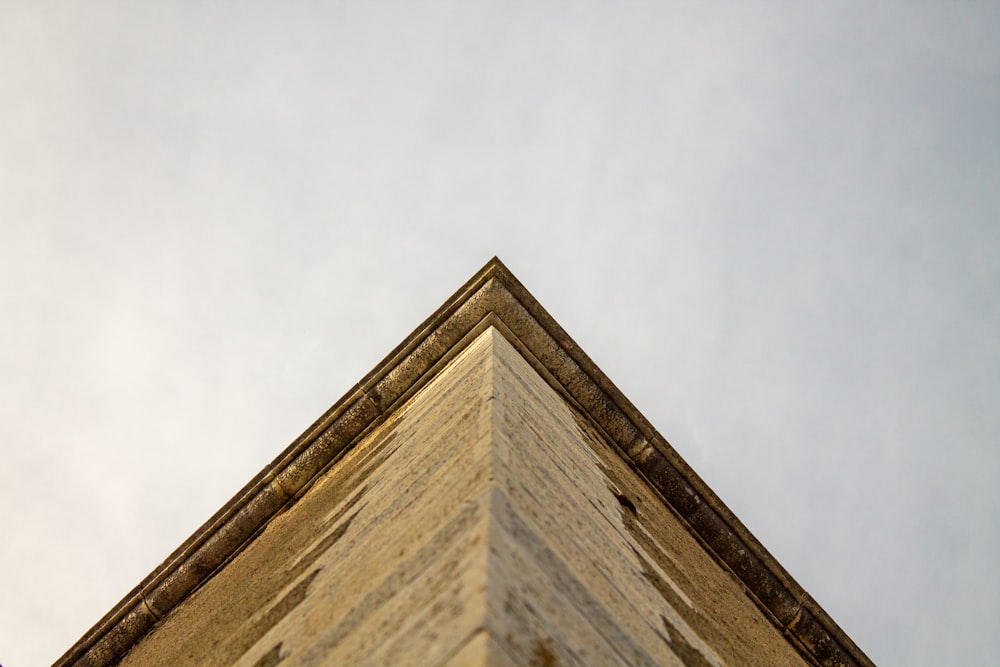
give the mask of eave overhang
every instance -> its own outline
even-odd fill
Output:
[[[657,490],[666,505],[684,520],[709,553],[744,584],[747,594],[806,660],[825,667],[874,664],[784,569],[496,257],[488,263],[353,388],[264,469],[134,589],[54,664],[58,666],[114,664],[159,621],[191,594],[256,536],[278,512],[301,495],[328,466],[391,414],[490,325],[498,329],[548,383],[618,447],[624,459]]]

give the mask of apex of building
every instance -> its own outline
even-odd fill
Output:
[[[82,637],[55,665],[243,665],[250,667],[327,664],[506,665],[872,665],[871,661],[781,566],[498,259],[494,258]]]

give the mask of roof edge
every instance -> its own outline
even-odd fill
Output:
[[[874,665],[871,660],[787,572],[501,262],[495,256],[357,384],[320,417],[56,661],[55,667],[113,665],[161,619],[247,545],[281,509],[304,492],[323,470],[429,381],[437,371],[488,326],[495,326],[546,379],[559,392],[622,450],[625,459],[658,491],[667,505],[684,520],[710,553],[747,587],[749,596],[807,660],[822,666]]]

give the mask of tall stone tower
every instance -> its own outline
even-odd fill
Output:
[[[498,260],[494,259],[150,575],[60,659],[57,665],[236,665],[244,667],[322,665],[516,666],[663,665],[697,667],[764,665],[871,665],[870,661],[772,557]]]

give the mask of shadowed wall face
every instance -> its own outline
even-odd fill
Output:
[[[803,665],[801,657],[744,594],[742,585],[721,568],[606,441],[563,400],[495,329],[489,328],[406,404],[327,471],[295,504],[272,520],[258,538],[165,619],[124,658],[122,665],[237,665],[246,666],[346,664],[495,665]]]

